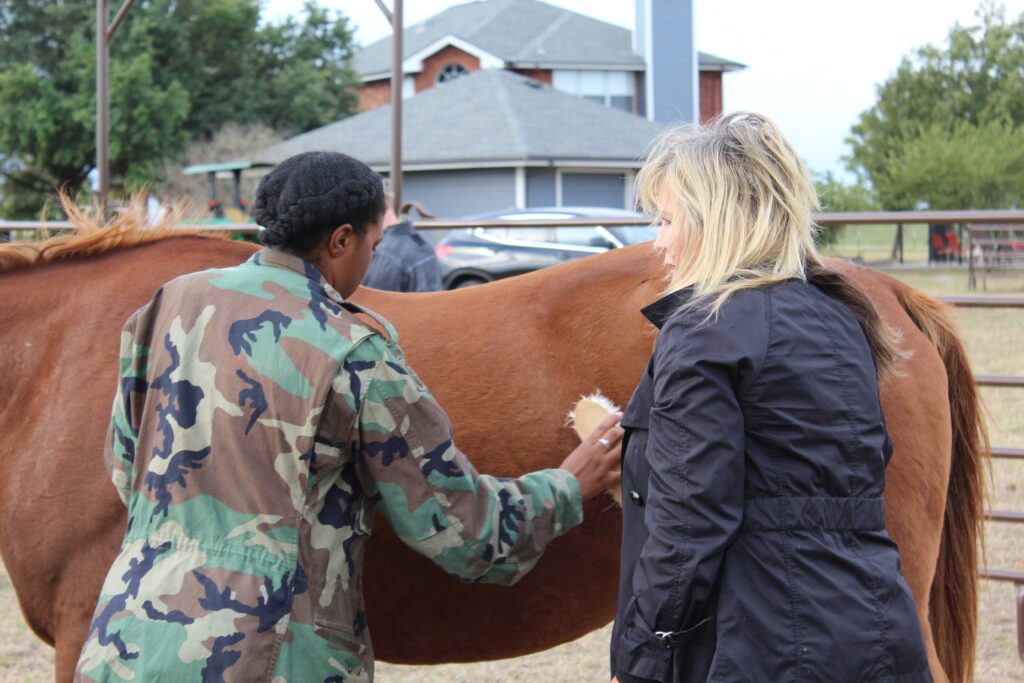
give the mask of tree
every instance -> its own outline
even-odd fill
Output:
[[[0,32],[0,109],[0,150],[17,161],[5,169],[3,189],[9,206],[14,205],[22,211],[33,203],[31,198],[50,195],[60,186],[73,195],[81,188],[93,166],[95,127],[95,66],[92,30],[82,9],[83,3],[12,0],[4,5]],[[180,83],[166,80],[156,63],[152,42],[143,32],[128,30],[130,34],[123,47],[132,49],[131,57],[111,60],[110,77],[112,97],[111,128],[112,172],[127,174],[130,169],[144,174],[149,161],[165,149],[179,147],[187,138],[181,128],[188,110],[188,97]]]
[[[871,189],[860,182],[855,182],[850,185],[845,184],[829,170],[822,174],[813,173],[816,192],[823,212],[858,212],[876,210],[878,205]],[[818,241],[819,245],[831,245],[837,243],[846,225],[840,224],[823,228],[819,234]]]
[[[853,150],[847,161],[851,169],[870,182],[882,207],[889,209],[929,208],[934,209],[1003,208],[1019,205],[1024,197],[1024,65],[1024,14],[1009,22],[1002,7],[986,1],[979,9],[980,26],[953,26],[945,47],[925,46],[902,60],[896,74],[878,88],[878,102],[862,115],[847,140]]]
[[[350,89],[358,80],[350,65],[353,38],[346,18],[307,2],[301,22],[290,18],[279,25],[259,25],[260,0],[140,0],[128,15],[111,45],[111,176],[130,188],[157,181],[165,159],[179,156],[190,140],[207,138],[226,123],[261,124],[283,131],[301,132],[352,113],[357,101]],[[74,0],[6,0],[0,7],[0,151],[0,187],[7,216],[31,215],[60,186],[73,195],[83,187],[95,164],[95,5]]]
[[[158,189],[165,199],[174,203],[183,203],[186,207],[186,214],[198,214],[205,209],[206,200],[209,195],[209,180],[206,174],[186,175],[182,173],[184,167],[192,165],[209,164],[248,157],[284,139],[283,135],[261,124],[237,124],[229,121],[208,138],[191,142],[180,159],[167,160],[160,174],[168,180]],[[250,172],[242,175],[241,196],[248,206],[252,207],[256,187],[261,176]],[[218,196],[227,205],[235,184],[231,181],[218,181]]]
[[[297,23],[290,17],[280,26],[269,25],[260,31],[256,54],[250,64],[246,102],[249,106],[247,119],[225,119],[248,123],[260,123],[278,131],[303,132],[343,118],[358,108],[358,96],[352,88],[358,84],[358,75],[349,67],[355,51],[352,33],[343,15],[332,19],[326,10],[319,8],[312,2],[306,2],[303,23]]]

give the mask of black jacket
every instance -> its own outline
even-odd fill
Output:
[[[661,332],[646,371],[621,420],[627,430],[623,452],[624,524],[618,609],[611,644],[612,672],[624,683],[631,681],[932,681],[914,600],[899,568],[899,552],[884,528],[884,471],[892,450],[881,412],[874,365],[863,330],[849,309],[805,282],[794,280],[735,293],[710,322],[702,310],[674,314],[687,297],[685,291],[665,298],[643,310]]]
[[[376,289],[403,292],[418,292],[435,291],[443,289],[440,263],[430,243],[419,234],[411,222],[405,221],[386,228],[382,239],[375,251],[368,271],[361,284]]]

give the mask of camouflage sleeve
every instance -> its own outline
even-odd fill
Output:
[[[512,584],[532,568],[550,541],[582,521],[582,500],[578,481],[567,470],[551,469],[529,473],[516,479],[502,479],[478,473],[466,456],[453,443],[450,423],[444,411],[404,361],[389,348],[370,343],[359,346],[363,354],[376,347],[377,358],[365,358],[355,394],[365,394],[357,407],[360,455],[357,459],[359,475],[368,494],[376,499],[395,532],[407,544],[461,580]]]
[[[149,310],[144,308],[132,315],[121,331],[118,379],[109,428],[104,449],[104,458],[108,473],[123,503],[128,506],[132,482],[132,475],[138,432],[138,417],[146,387],[146,369],[149,352],[148,347],[138,341],[137,335],[140,327],[140,320]]]

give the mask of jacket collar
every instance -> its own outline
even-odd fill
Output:
[[[418,231],[414,227],[412,221],[402,221],[391,225],[386,228],[385,234],[391,233],[408,236],[418,235]]]
[[[691,287],[671,293],[641,309],[644,316],[660,330],[663,326],[691,297],[694,289]]]
[[[312,263],[290,253],[277,249],[266,247],[253,254],[247,262],[255,265],[273,267],[294,272],[305,277],[311,293],[317,298],[316,292],[321,290],[328,299],[353,313],[366,315],[378,323],[386,331],[389,342],[396,343],[398,339],[398,335],[393,325],[382,316],[372,311],[345,299],[333,286],[328,283],[322,274]]]
[[[331,298],[340,301],[344,300],[341,296],[326,280],[317,268],[310,262],[290,253],[277,249],[265,247],[251,256],[248,262],[261,266],[268,266],[292,271],[321,284]]]

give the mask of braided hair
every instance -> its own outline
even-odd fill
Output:
[[[259,237],[264,245],[280,248],[308,258],[331,232],[340,225],[351,224],[355,234],[365,234],[369,224],[380,219],[387,206],[381,177],[363,163],[345,154],[332,152],[307,152],[287,158],[262,179],[256,191],[254,217],[261,230]]]

